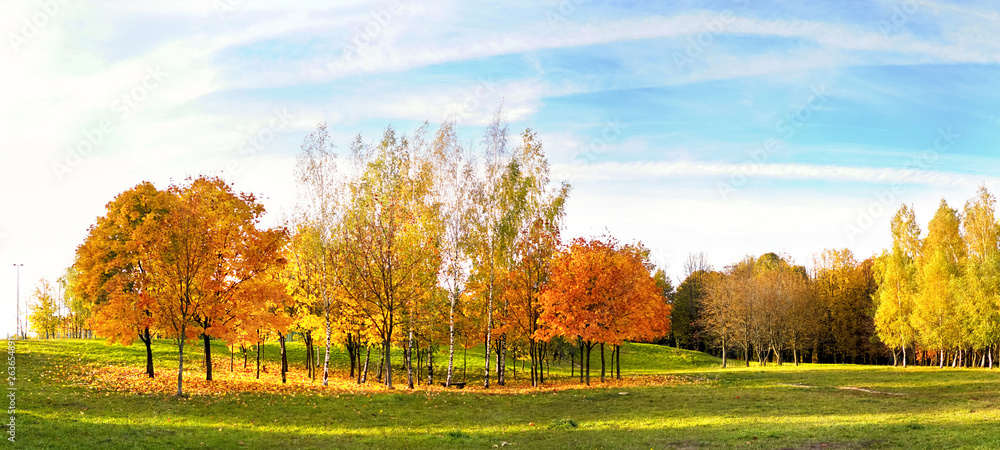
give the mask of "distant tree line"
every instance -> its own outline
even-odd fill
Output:
[[[678,347],[712,352],[724,358],[724,366],[737,357],[744,365],[754,360],[761,364],[791,362],[881,363],[889,354],[886,348],[875,339],[872,311],[872,295],[875,291],[871,260],[857,261],[849,250],[826,250],[816,257],[812,274],[803,265],[794,265],[788,257],[772,253],[747,258],[716,272],[705,263],[703,255],[695,255],[686,266],[690,272],[672,296],[672,343]]]
[[[678,347],[713,352],[723,357],[725,362],[735,357],[747,364],[754,359],[759,363],[793,361],[867,363],[915,364],[960,367],[993,367],[994,354],[1000,341],[1000,230],[995,211],[996,197],[982,186],[974,197],[967,201],[961,212],[942,201],[923,234],[912,207],[903,204],[891,220],[892,248],[859,262],[849,250],[825,250],[815,258],[811,272],[774,253],[747,258],[720,271],[713,271],[702,254],[692,255],[685,265],[686,277],[670,296],[672,305],[671,334],[667,341]]]

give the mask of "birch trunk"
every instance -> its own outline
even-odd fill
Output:
[[[451,297],[449,315],[449,356],[445,387],[450,387],[452,380],[454,365],[455,326],[454,314],[456,303],[456,298],[454,294]]]

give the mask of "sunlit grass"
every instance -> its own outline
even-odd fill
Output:
[[[507,390],[483,390],[472,385],[463,391],[436,387],[410,391],[401,385],[391,392],[377,386],[359,387],[344,378],[346,358],[338,359],[336,386],[325,389],[303,376],[301,364],[293,364],[294,389],[280,391],[275,349],[265,348],[268,371],[260,383],[267,388],[204,393],[180,399],[159,391],[142,393],[75,382],[99,368],[142,379],[143,349],[104,345],[97,341],[36,341],[18,343],[18,442],[27,447],[44,448],[104,447],[119,448],[243,447],[308,448],[374,447],[385,448],[487,448],[507,442],[521,448],[683,448],[710,446],[753,446],[771,448],[1000,448],[996,424],[1000,416],[1000,377],[986,369],[889,368],[842,365],[816,365],[718,368],[718,361],[706,355],[642,345],[625,346],[622,370],[629,380],[602,385],[592,372],[593,389],[584,389],[569,375],[568,365],[553,366],[553,386],[535,391],[522,384]],[[164,341],[157,343],[158,383],[176,383],[176,350]],[[229,377],[247,378],[251,371],[229,371],[228,356],[217,351],[216,384],[224,384]],[[196,349],[191,353],[190,390],[206,384]]]

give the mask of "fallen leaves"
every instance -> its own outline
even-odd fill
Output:
[[[213,381],[207,381],[196,365],[191,371],[185,371],[184,391],[187,395],[219,397],[224,398],[235,396],[235,403],[245,405],[238,396],[244,393],[269,393],[293,398],[297,395],[320,396],[324,393],[346,393],[370,396],[374,393],[392,392],[402,394],[419,392],[432,395],[451,391],[443,387],[423,385],[412,391],[405,389],[390,390],[379,384],[358,385],[351,379],[330,378],[328,387],[322,386],[320,381],[313,381],[302,373],[288,371],[286,384],[281,384],[280,379],[268,377],[257,379],[255,370],[238,368],[233,371],[215,371]],[[167,367],[157,367],[158,378],[148,378],[144,370],[136,367],[102,366],[95,364],[83,364],[76,366],[62,366],[57,374],[48,374],[50,378],[63,380],[70,386],[81,387],[100,393],[120,392],[135,395],[172,395],[176,393],[176,379]],[[549,381],[542,386],[532,387],[528,382],[510,383],[506,386],[485,389],[480,386],[469,386],[465,392],[487,395],[530,395],[588,388],[574,378],[563,378]],[[668,386],[702,384],[710,381],[701,377],[673,375],[643,375],[627,377],[621,380],[611,379],[604,383],[594,383],[589,388],[625,388],[649,386]],[[615,391],[620,395],[628,394]]]

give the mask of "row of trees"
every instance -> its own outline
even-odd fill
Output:
[[[756,258],[749,257],[716,273],[707,266],[703,256],[693,255],[686,266],[689,274],[673,296],[672,337],[678,346],[720,350],[724,358],[731,347],[741,350],[746,361],[754,357],[763,363],[770,359],[779,362],[789,354],[797,364],[802,353],[810,353],[813,361],[875,361],[889,359],[897,366],[913,363],[961,366],[993,366],[993,352],[1000,343],[1000,227],[997,220],[995,196],[982,186],[974,197],[966,202],[961,212],[942,200],[923,234],[912,207],[904,204],[891,219],[892,247],[877,256],[858,262],[849,250],[826,250],[816,258],[812,273],[772,253]]]
[[[145,182],[115,197],[78,249],[70,289],[90,313],[89,325],[108,341],[130,344],[137,338],[147,346],[147,375],[155,377],[150,346],[155,334],[176,338],[179,352],[178,395],[182,394],[184,343],[198,338],[204,342],[206,378],[212,380],[211,339],[242,346],[276,337],[282,348],[289,334],[301,335],[307,347],[307,369],[313,378],[321,367],[324,385],[330,376],[329,357],[332,345],[343,345],[349,353],[351,377],[365,383],[373,348],[379,355],[379,377],[393,387],[392,347],[401,348],[408,387],[419,382],[421,355],[427,354],[428,383],[433,382],[434,347],[447,344],[449,352],[444,384],[453,383],[455,348],[484,344],[487,351],[483,385],[504,384],[508,357],[522,355],[531,360],[531,384],[543,383],[542,362],[551,356],[549,341],[574,339],[588,355],[586,369],[589,383],[589,350],[596,345],[616,347],[625,339],[655,339],[667,333],[669,307],[664,296],[662,271],[654,278],[648,250],[639,245],[622,245],[608,237],[562,244],[560,235],[569,185],[553,185],[541,143],[533,130],[524,130],[517,145],[510,145],[508,126],[499,111],[484,135],[479,156],[461,145],[452,123],[445,123],[431,136],[426,124],[407,136],[387,127],[380,140],[369,144],[358,135],[345,155],[338,155],[323,123],[305,139],[295,167],[299,201],[284,227],[261,227],[264,210],[253,195],[237,193],[218,178],[200,177],[160,190]],[[325,349],[323,363],[317,361],[317,340]],[[288,369],[282,350],[282,376]]]
[[[73,295],[72,291],[66,288],[72,284],[73,271],[69,271],[67,275],[58,279],[55,286],[46,278],[39,279],[29,298],[28,307],[28,319],[31,330],[39,337],[51,338],[60,337],[74,338],[91,337],[91,332],[85,323],[89,315],[88,305],[84,304],[78,296]]]
[[[388,127],[378,143],[366,144],[359,136],[351,144],[346,161],[337,155],[323,123],[305,141],[296,168],[300,197],[293,224],[292,269],[288,273],[295,300],[302,307],[297,322],[308,344],[319,335],[328,350],[336,341],[344,344],[352,361],[352,376],[365,377],[370,344],[378,343],[387,387],[393,384],[389,350],[395,345],[403,350],[407,386],[414,386],[414,355],[420,360],[421,348],[426,349],[428,382],[433,382],[434,346],[447,345],[449,355],[443,379],[446,386],[453,382],[456,346],[485,345],[484,386],[506,383],[508,357],[521,355],[530,360],[530,381],[534,386],[544,381],[542,363],[552,356],[548,343],[556,337],[579,341],[583,347],[600,342],[613,345],[641,336],[624,330],[595,337],[579,329],[557,329],[556,317],[592,299],[564,296],[560,302],[546,303],[544,292],[557,292],[567,282],[554,277],[554,265],[570,254],[580,254],[578,241],[562,249],[560,234],[570,185],[550,183],[548,163],[539,137],[530,128],[521,133],[518,144],[512,144],[508,127],[499,110],[483,135],[478,155],[461,144],[453,125],[447,122],[431,135],[425,125],[407,137]],[[602,242],[614,254],[640,254],[645,264],[629,266],[631,278],[617,278],[619,294],[631,291],[634,279],[652,279],[647,249],[621,245],[606,237]],[[633,300],[650,305],[649,313],[657,316],[635,326],[666,334],[666,298],[643,294]],[[594,311],[594,320],[608,321],[607,314],[624,314],[621,310]],[[598,257],[606,267],[618,263],[608,252]],[[323,322],[318,330],[308,324]],[[324,361],[324,383],[329,365]]]
[[[922,235],[913,208],[905,205],[898,210],[891,222],[893,241],[892,248],[883,252],[876,260],[875,271],[879,286],[876,296],[875,324],[879,338],[899,354],[896,362],[906,365],[911,356],[933,354],[939,366],[943,368],[950,356],[952,366],[975,364],[993,366],[993,351],[1000,342],[1000,229],[997,222],[995,196],[984,187],[980,187],[975,197],[967,201],[962,212],[950,207],[943,199],[928,225],[926,235]]]
[[[730,350],[740,350],[746,365],[753,357],[763,364],[770,360],[781,363],[789,357],[796,365],[807,355],[812,362],[848,362],[873,361],[887,355],[885,347],[875,340],[872,295],[875,290],[871,259],[858,262],[850,250],[827,250],[816,256],[811,273],[802,265],[796,265],[786,256],[768,253],[756,258],[749,256],[721,271],[713,271],[702,255],[693,255],[685,265],[689,274],[673,295],[672,336],[676,346],[719,351],[726,365]]]

